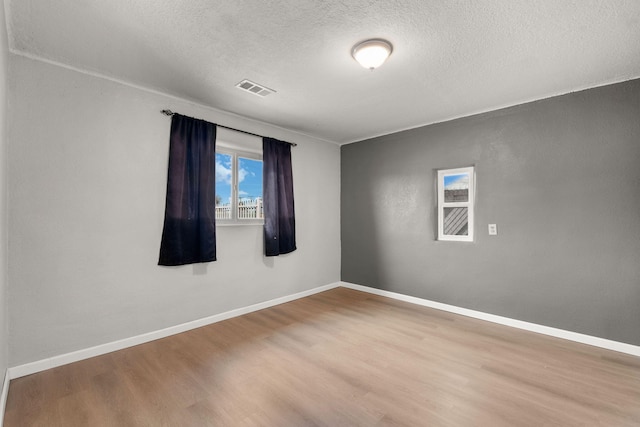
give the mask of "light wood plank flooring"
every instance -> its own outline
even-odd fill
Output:
[[[10,381],[4,426],[391,426],[640,426],[640,358],[540,335],[351,290],[340,288],[153,342]]]

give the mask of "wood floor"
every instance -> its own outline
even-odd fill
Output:
[[[531,333],[343,288],[340,288],[153,342],[10,381],[4,426],[400,426],[640,426],[640,358]]]

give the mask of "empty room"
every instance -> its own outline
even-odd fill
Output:
[[[335,1],[288,0],[223,2],[218,0],[154,1],[1,0],[0,19],[0,373],[4,375],[0,405],[1,426],[640,426],[640,2],[623,0]]]

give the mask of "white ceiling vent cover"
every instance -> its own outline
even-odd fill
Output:
[[[276,92],[275,90],[270,89],[246,79],[238,83],[236,87],[256,95],[263,97]]]

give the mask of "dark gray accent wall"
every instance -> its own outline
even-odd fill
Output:
[[[342,280],[502,316],[632,344],[640,345],[640,80],[634,80],[414,129],[341,147],[341,204]],[[436,241],[436,169],[476,166],[476,234],[474,243]],[[498,236],[488,236],[488,223],[497,223]]]
[[[7,144],[6,140],[7,116],[7,88],[9,55],[6,23],[4,9],[4,1],[0,5],[0,374],[3,378],[8,366],[8,343],[9,339],[8,326],[8,279],[7,266],[8,232],[7,228],[8,222],[7,195]],[[0,379],[0,387],[4,380]]]

